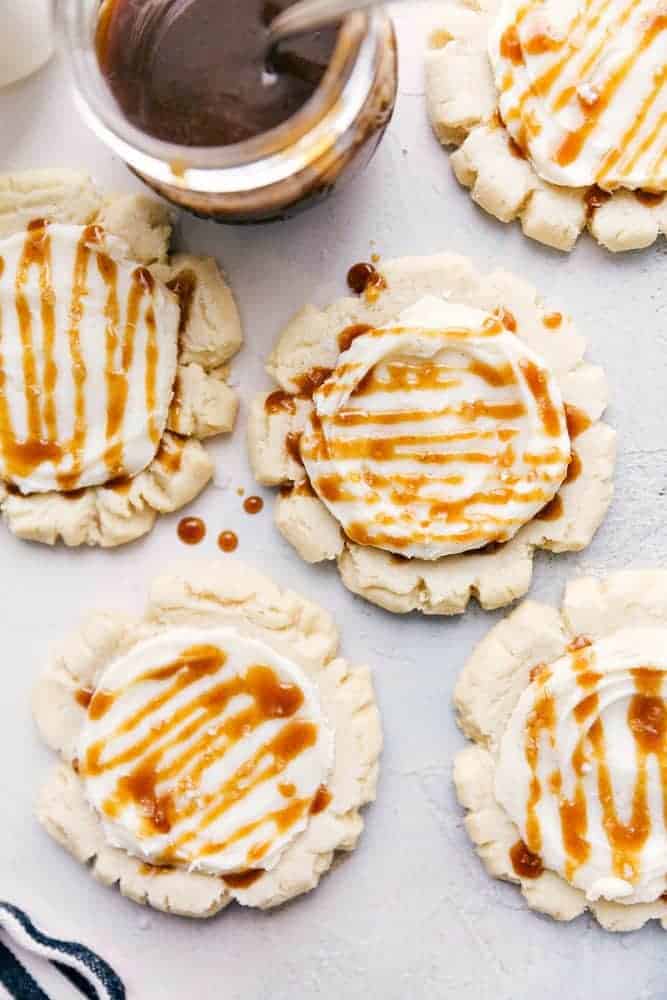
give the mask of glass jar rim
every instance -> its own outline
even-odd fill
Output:
[[[279,126],[247,141],[226,146],[192,147],[169,142],[150,136],[129,122],[113,98],[98,62],[94,36],[101,4],[100,0],[59,0],[57,7],[59,31],[63,39],[79,109],[92,130],[134,169],[152,180],[204,193],[226,189],[240,191],[280,181],[307,167],[326,145],[334,145],[338,136],[343,135],[362,108],[373,80],[376,51],[386,28],[387,15],[378,10],[349,15],[342,24],[333,57],[318,88],[301,109]],[[259,185],[251,176],[260,166],[263,183]]]

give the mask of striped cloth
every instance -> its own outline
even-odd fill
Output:
[[[80,943],[55,939],[42,932],[21,909],[7,902],[0,902],[0,1000],[7,998],[22,1000],[68,1000],[126,1000],[125,987],[114,971],[103,959]]]

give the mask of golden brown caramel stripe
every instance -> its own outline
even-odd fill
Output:
[[[106,288],[106,298],[104,313],[106,322],[105,335],[105,378],[107,397],[107,408],[105,434],[108,448],[105,453],[105,461],[112,477],[118,474],[119,464],[115,456],[110,449],[110,445],[118,431],[118,397],[123,394],[124,376],[116,370],[116,355],[119,343],[118,329],[120,320],[117,286],[118,264],[107,254],[99,254],[97,258],[98,270]]]
[[[156,447],[160,441],[160,432],[155,419],[155,413],[157,405],[157,380],[158,352],[156,323],[154,310],[152,304],[146,311],[145,318],[148,334],[146,349],[145,394],[145,399],[148,416],[147,430],[149,438]]]
[[[540,418],[547,436],[557,437],[561,432],[561,416],[551,397],[549,390],[547,373],[530,360],[523,359],[519,364],[529,389],[535,400]]]
[[[357,426],[381,424],[388,425],[407,423],[419,423],[449,416],[458,416],[470,421],[487,417],[499,420],[507,420],[518,419],[526,413],[522,403],[496,404],[488,404],[481,401],[473,403],[465,403],[436,410],[407,410],[391,411],[342,410],[329,419],[334,426]],[[464,431],[453,433],[447,438],[451,441],[464,440],[475,437],[490,438],[501,431],[486,432]],[[518,433],[517,429],[507,428],[506,433]]]
[[[132,275],[132,283],[128,299],[126,317],[122,339],[120,370],[116,364],[114,380],[108,385],[111,391],[107,404],[107,441],[110,442],[105,453],[105,460],[111,476],[121,475],[123,471],[123,444],[121,439],[111,444],[120,434],[125,417],[129,388],[128,375],[134,358],[136,331],[140,316],[141,301],[145,293],[153,290],[153,278],[145,268],[137,268]]]
[[[62,490],[72,490],[76,488],[81,473],[82,457],[87,435],[85,391],[86,371],[80,340],[80,324],[83,314],[85,297],[88,293],[88,270],[90,255],[89,242],[91,233],[86,229],[79,240],[76,251],[72,288],[68,334],[74,389],[74,422],[73,435],[66,451],[71,458],[71,466],[67,472],[58,474],[58,484]]]
[[[535,854],[539,854],[542,846],[542,837],[537,809],[542,793],[541,783],[538,776],[539,754],[540,742],[544,734],[553,736],[556,725],[555,703],[551,694],[544,687],[538,694],[534,708],[527,721],[524,754],[532,775],[530,782],[526,816],[526,841],[528,849]]]

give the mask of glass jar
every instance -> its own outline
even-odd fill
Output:
[[[397,90],[397,61],[395,33],[390,18],[379,9],[369,14],[352,14],[342,24],[332,60],[317,91],[297,113],[278,127],[245,142],[219,147],[188,147],[159,140],[136,128],[125,118],[110,91],[98,63],[94,40],[101,0],[58,0],[58,19],[72,73],[77,103],[89,127],[145,182],[171,202],[204,217],[231,223],[260,222],[285,217],[323,198],[369,162],[392,116]]]

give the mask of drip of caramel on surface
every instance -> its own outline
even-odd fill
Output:
[[[235,551],[238,547],[239,542],[236,534],[232,531],[222,531],[218,537],[218,547],[224,552],[229,553]]]
[[[195,545],[200,543],[205,538],[206,532],[206,526],[204,521],[197,517],[187,517],[180,520],[177,530],[179,539],[185,544],[190,545]]]
[[[258,496],[250,496],[245,499],[243,506],[245,512],[251,515],[255,515],[261,512],[264,506],[264,502],[262,498]]]
[[[510,850],[510,858],[515,874],[521,878],[526,878],[533,879],[537,878],[542,874],[544,870],[542,862],[538,855],[530,851],[524,842],[519,839]]]

